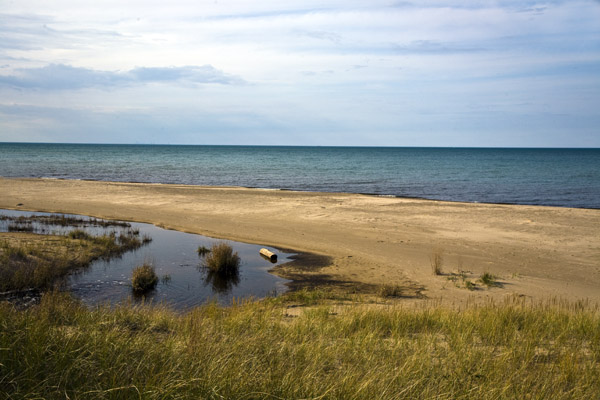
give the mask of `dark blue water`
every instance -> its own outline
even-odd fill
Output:
[[[109,145],[49,144],[30,144],[0,143],[0,177],[34,177],[206,185],[252,187],[296,190],[361,193],[457,201],[543,205],[588,208],[600,208],[600,149],[513,149],[326,147],[229,146]]]

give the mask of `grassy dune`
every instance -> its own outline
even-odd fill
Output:
[[[317,399],[600,399],[600,308],[585,302],[572,303],[555,300],[536,304],[520,298],[511,298],[502,303],[471,305],[459,310],[431,304],[404,309],[399,302],[386,305],[365,303],[363,297],[324,290],[293,292],[277,298],[240,302],[230,307],[208,304],[181,315],[161,306],[105,306],[89,309],[63,292],[48,291],[39,304],[24,310],[0,301],[0,399]],[[15,290],[28,287],[51,288],[58,277],[84,265],[94,258],[114,256],[145,243],[136,233],[93,237],[78,229],[65,236],[44,237],[27,233],[0,234],[0,288]],[[396,295],[392,286],[378,294],[385,298]]]
[[[463,399],[591,399],[600,396],[600,313],[597,307],[556,301],[533,304],[515,298],[502,304],[472,305],[460,311],[436,306],[408,309],[395,306],[352,305],[340,307],[321,299],[296,316],[287,315],[289,298],[268,299],[258,302],[243,302],[228,308],[210,304],[181,315],[160,307],[98,307],[90,311],[65,294],[47,293],[40,305],[20,312],[5,303],[0,305],[0,398],[122,399],[137,398],[199,398],[268,399],[291,398],[348,399]],[[314,303],[317,296],[307,293],[305,297]],[[295,304],[304,297],[294,294]]]

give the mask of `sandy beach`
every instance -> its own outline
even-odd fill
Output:
[[[508,205],[460,203],[336,193],[319,193],[239,188],[38,179],[0,179],[0,208],[22,210],[71,213],[98,217],[151,223],[166,228],[309,253],[301,262],[274,272],[301,281],[359,288],[374,288],[380,285],[398,285],[403,288],[407,299],[431,299],[460,304],[469,300],[500,299],[506,296],[526,296],[536,300],[557,297],[573,300],[586,299],[600,303],[600,210]],[[435,254],[443,254],[442,275],[433,275],[430,259]],[[488,287],[476,281],[486,271],[498,277],[498,286]],[[467,290],[462,283],[466,279],[476,283],[476,290]]]

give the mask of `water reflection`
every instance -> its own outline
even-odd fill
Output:
[[[228,273],[224,273],[204,268],[206,274],[204,280],[205,286],[210,285],[213,292],[220,294],[226,294],[232,290],[236,286],[240,283],[240,277],[239,270],[235,270]]]

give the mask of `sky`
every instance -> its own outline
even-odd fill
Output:
[[[294,145],[500,147],[600,147],[600,0],[545,1],[371,0],[271,0],[267,1],[213,0],[95,0],[0,0],[0,142]]]

